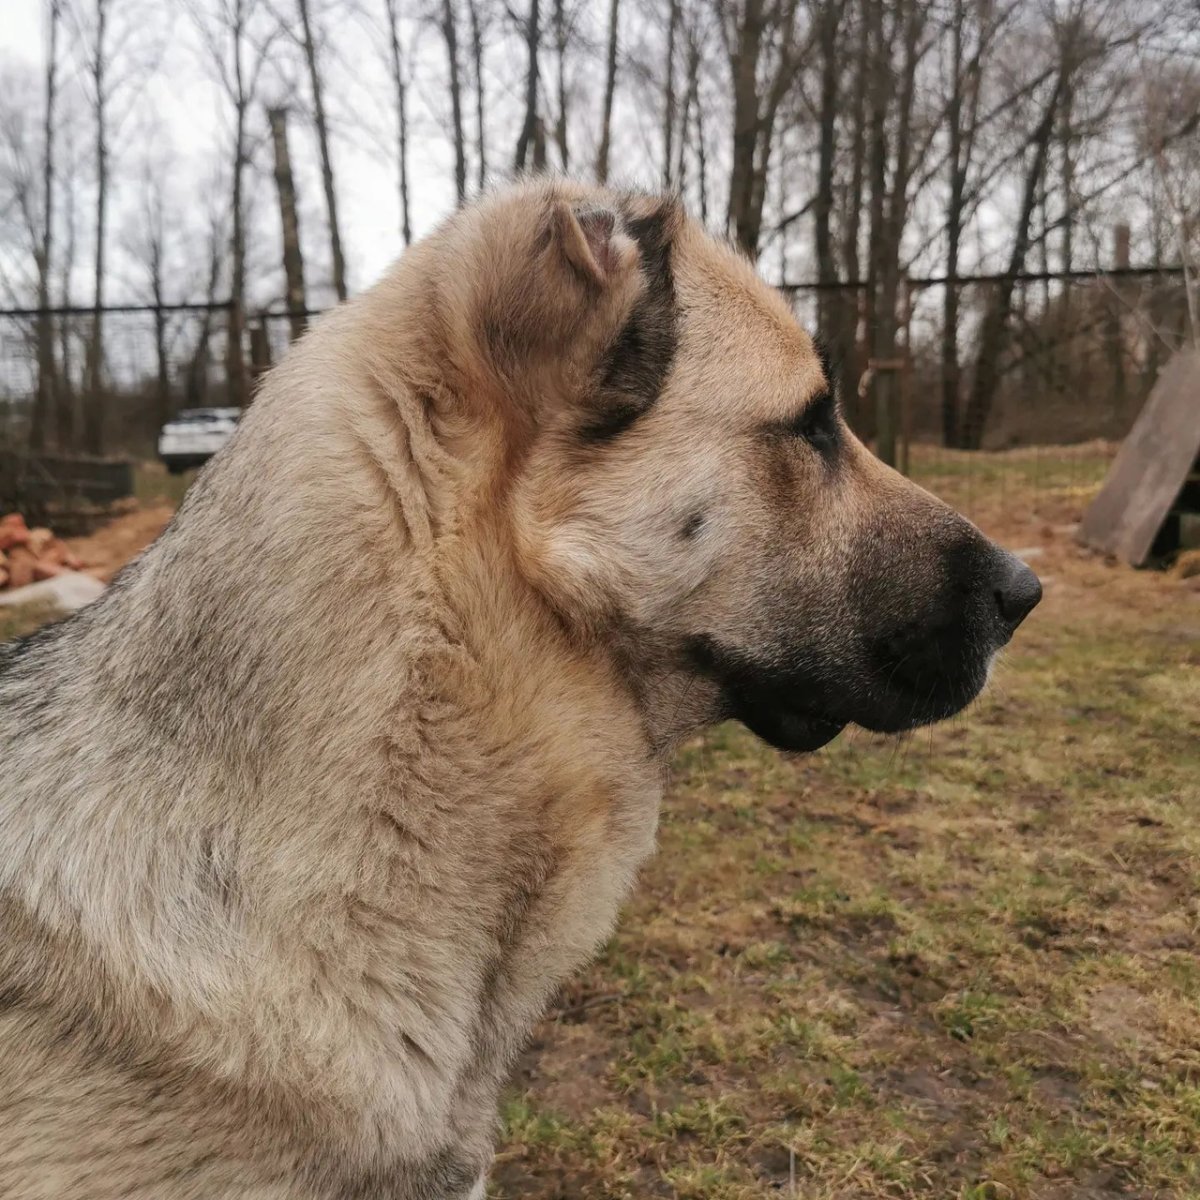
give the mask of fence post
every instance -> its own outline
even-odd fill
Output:
[[[896,466],[896,427],[895,378],[894,373],[896,360],[891,358],[868,360],[868,372],[872,375],[876,400],[876,454],[888,466]]]
[[[898,373],[904,368],[904,359],[900,357],[868,358],[857,387],[858,400],[864,405],[873,390],[876,398],[876,410],[877,426],[875,440],[875,453],[880,460],[892,467],[896,467],[897,432],[900,409],[897,399]]]

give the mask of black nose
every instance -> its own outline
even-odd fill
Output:
[[[994,587],[994,593],[999,612],[1010,633],[1015,630],[1041,600],[1042,588],[1038,577],[1024,562],[1010,554],[1005,554],[1004,560],[999,566]]]

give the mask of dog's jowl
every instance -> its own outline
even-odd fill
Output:
[[[978,694],[997,652],[1040,598],[1037,579],[964,520],[872,458],[841,421],[831,371],[779,297],[668,199],[540,181],[511,188],[457,214],[371,290],[318,322],[269,377],[230,444],[201,475],[168,531],[89,609],[0,653],[0,1192],[11,1199],[460,1200],[479,1192],[491,1156],[497,1096],[513,1060],[556,986],[597,948],[653,843],[664,767],[680,737],[732,716],[784,751],[814,751],[850,723],[891,732],[950,716]]]

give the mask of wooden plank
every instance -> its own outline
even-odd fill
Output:
[[[1164,368],[1135,424],[1118,453],[1102,489],[1085,514],[1078,537],[1083,543],[1117,556],[1134,567],[1145,562],[1158,531],[1195,464],[1200,447],[1200,351],[1189,349],[1178,352]]]

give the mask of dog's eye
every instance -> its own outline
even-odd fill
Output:
[[[793,418],[782,423],[779,430],[789,435],[803,439],[822,453],[830,453],[836,448],[838,441],[838,407],[836,395],[832,390],[826,390],[815,397]]]

